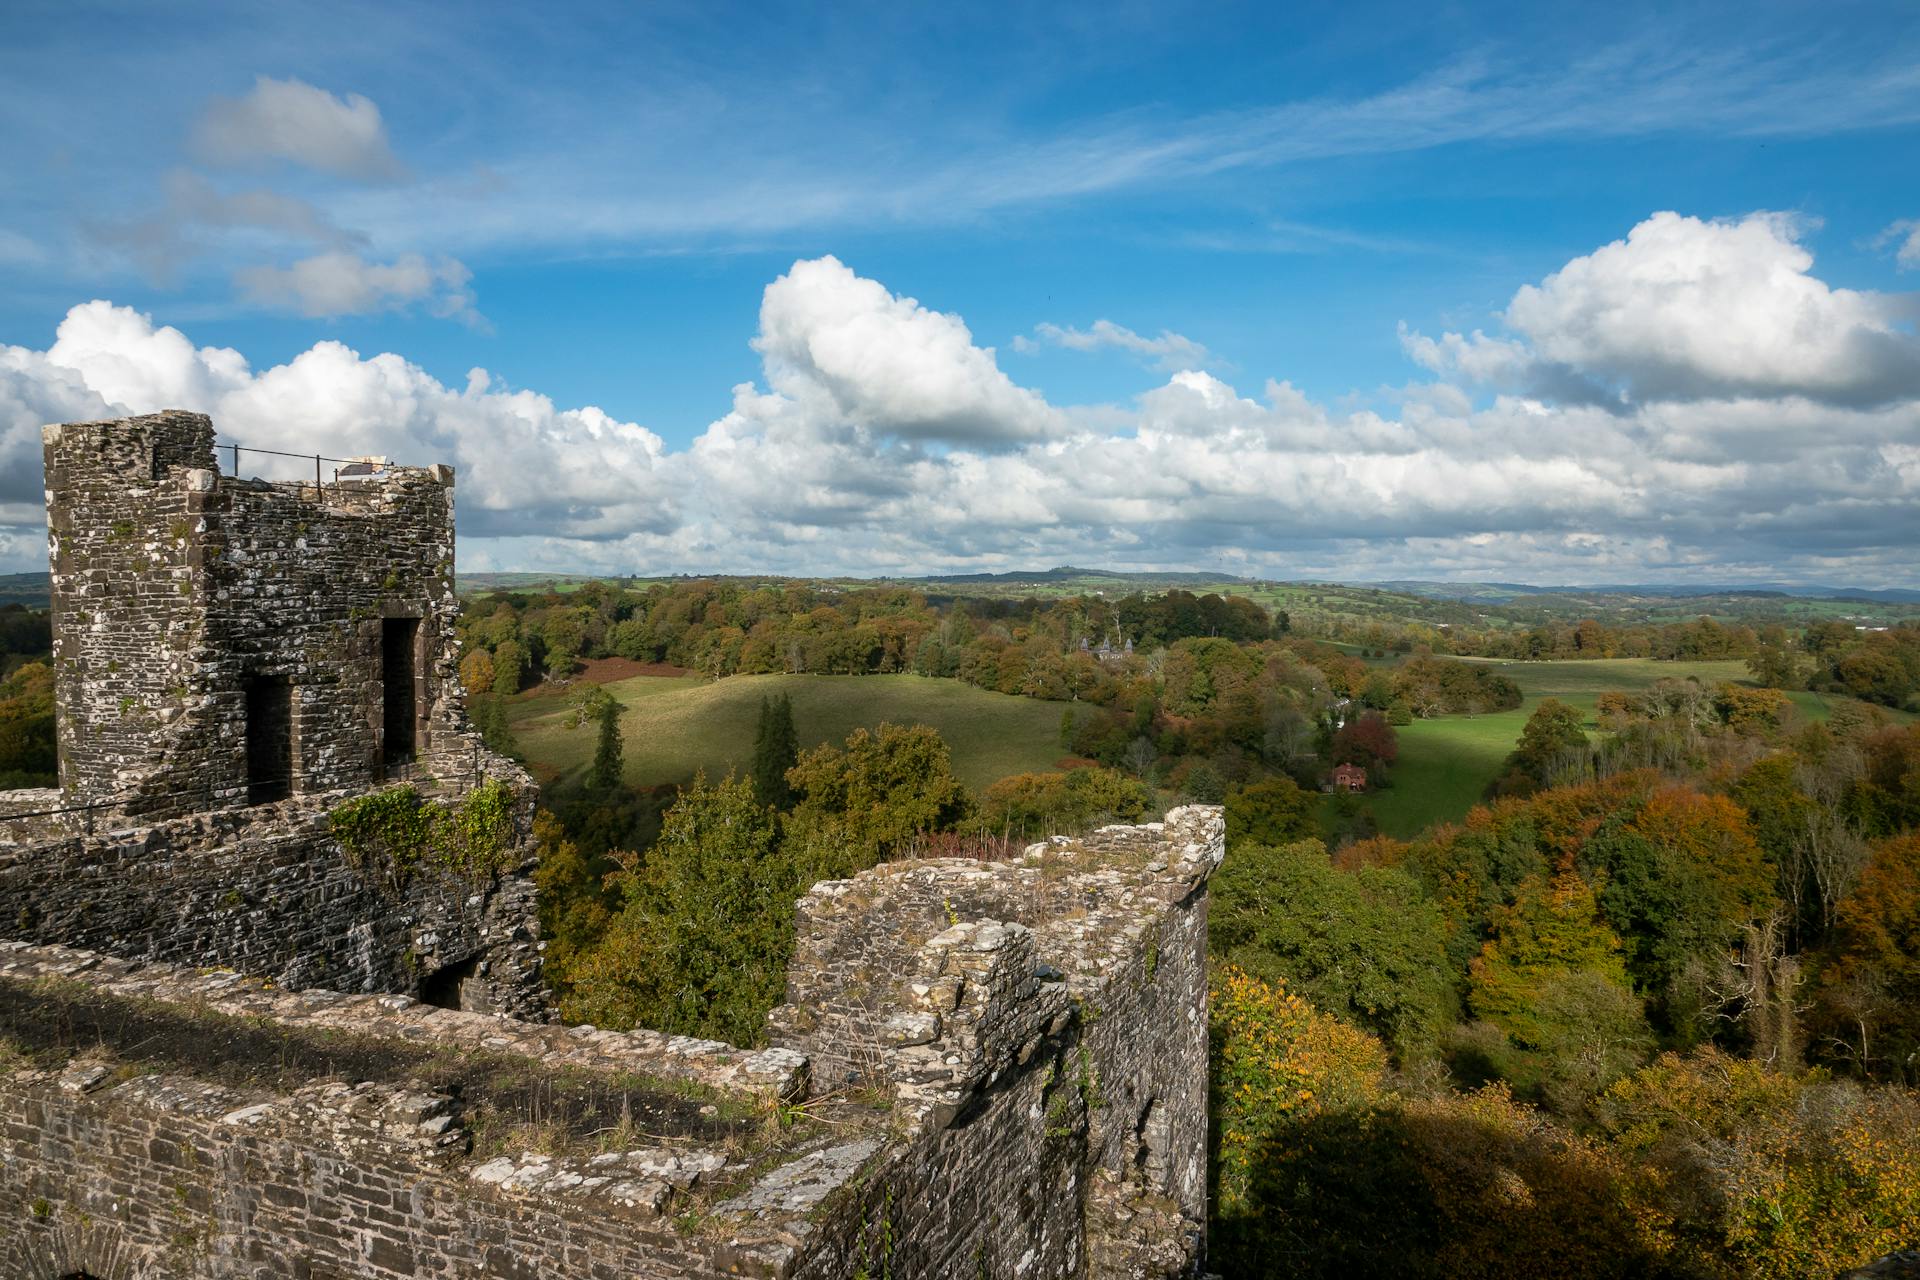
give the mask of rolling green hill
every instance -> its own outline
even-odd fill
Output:
[[[685,781],[703,768],[711,778],[748,767],[761,699],[785,693],[791,697],[802,748],[842,741],[853,729],[886,723],[926,723],[940,732],[952,751],[956,773],[976,790],[1013,773],[1048,769],[1065,754],[1058,737],[1063,704],[989,692],[956,680],[900,675],[841,676],[753,675],[710,681],[697,677],[638,676],[603,686],[624,704],[625,777],[633,786]],[[566,728],[567,708],[559,697],[516,699],[510,712],[516,735],[535,772],[545,781],[582,769],[591,758],[596,734],[590,726]]]

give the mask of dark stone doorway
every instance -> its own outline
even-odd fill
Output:
[[[419,620],[415,618],[387,618],[382,621],[383,734],[383,765],[389,768],[413,762],[416,750],[417,643]]]
[[[285,676],[252,675],[245,682],[246,748],[248,803],[257,805],[287,799],[292,789],[292,686]]]
[[[478,1007],[481,1002],[477,999],[479,984],[473,982],[479,961],[478,955],[434,971],[423,978],[420,985],[419,998],[422,1003],[442,1008],[483,1012],[488,1011]]]

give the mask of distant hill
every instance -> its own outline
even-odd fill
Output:
[[[908,586],[941,596],[972,592],[1001,598],[1189,590],[1252,594],[1273,607],[1294,607],[1285,596],[1309,591],[1327,593],[1318,603],[1337,612],[1354,607],[1367,614],[1425,616],[1420,600],[1452,610],[1464,606],[1545,616],[1588,613],[1621,621],[1628,615],[1753,617],[1775,614],[1793,619],[1810,618],[1809,605],[1825,616],[1886,621],[1912,616],[1920,600],[1920,589],[1766,583],[1713,585],[1643,584],[1548,586],[1509,582],[1448,582],[1414,579],[1336,582],[1261,580],[1208,571],[1132,571],[1064,565],[1043,569],[871,579],[812,579],[848,589],[887,584]],[[460,573],[459,593],[567,591],[594,579],[638,585],[706,575],[639,576],[541,571]],[[0,603],[45,609],[49,602],[49,575],[42,571],[0,575]],[[779,575],[714,575],[763,582],[783,580]],[[1435,614],[1429,620],[1463,622],[1471,619]],[[1847,610],[1849,603],[1879,608]]]
[[[1255,580],[1217,573],[1194,571],[1145,571],[1139,572],[1067,566],[1059,566],[1045,570],[922,576],[897,580],[948,585],[975,583],[1058,583],[1094,580],[1175,586],[1189,584],[1225,585],[1250,583]]]
[[[50,575],[44,571],[0,575],[0,605],[19,604],[32,608],[48,608],[50,603]]]
[[[1502,603],[1528,597],[1553,596],[1579,600],[1606,597],[1681,599],[1762,599],[1766,597],[1890,603],[1920,603],[1920,590],[1897,588],[1878,589],[1773,583],[1712,585],[1648,584],[1611,584],[1580,586],[1538,586],[1526,584],[1487,582],[1440,582],[1421,580],[1390,580],[1346,585],[1372,587],[1431,598]]]
[[[459,594],[476,594],[499,591],[529,591],[582,583],[609,577],[595,574],[514,571],[506,572],[457,573],[456,589]]]

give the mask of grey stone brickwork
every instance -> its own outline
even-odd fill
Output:
[[[46,429],[61,788],[0,795],[0,937],[0,1083],[0,1275],[198,1280],[759,1276],[798,1280],[1172,1280],[1199,1272],[1206,1214],[1206,881],[1225,851],[1221,810],[1188,806],[1155,823],[1046,842],[1007,862],[907,861],[816,886],[800,903],[785,1002],[767,1019],[769,1049],[553,1024],[541,973],[530,866],[531,778],[477,742],[457,684],[451,471],[394,467],[355,485],[260,484],[220,474],[208,419],[168,413]],[[428,861],[403,877],[361,864],[336,840],[330,814],[396,780],[450,804],[490,780],[513,796],[509,869],[470,876]],[[658,1126],[500,1128],[503,1113],[537,1120],[555,1094],[620,1097]]]
[[[382,666],[385,620],[412,621],[417,769],[429,775],[472,773],[477,746],[463,716],[455,632],[453,477],[449,467],[391,467],[377,480],[342,484],[271,484],[218,474],[212,423],[202,415],[172,412],[122,420],[49,426],[44,434],[61,790],[77,803],[110,803],[128,814],[157,818],[246,804],[248,797],[248,682],[283,680],[291,687],[291,792],[302,795],[368,789],[402,766],[387,765]]]
[[[771,1018],[775,1047],[755,1052],[653,1033],[564,1028],[424,1006],[408,999],[287,991],[236,974],[131,962],[58,947],[0,944],[0,980],[16,991],[80,992],[279,1027],[522,1058],[545,1071],[657,1079],[667,1091],[693,1086],[764,1109],[763,1135],[784,1133],[774,1118],[807,1099],[795,1137],[769,1145],[649,1139],[596,1151],[475,1150],[460,1096],[387,1080],[324,1079],[280,1089],[140,1067],[140,1045],[36,1055],[0,1068],[0,1224],[0,1273],[201,1278],[589,1277],[598,1280],[739,1275],[821,1280],[887,1276],[899,1280],[1146,1280],[1195,1274],[1204,1218],[1205,1072],[1205,880],[1222,854],[1220,810],[1189,807],[1158,823],[1038,846],[1013,863],[899,863],[817,887],[800,906],[802,944],[790,972],[789,995],[819,1002],[817,1018],[791,1002]],[[896,970],[868,972],[866,957],[907,956]],[[815,1052],[842,1076],[821,1078],[807,1060]]]
[[[63,943],[129,957],[234,967],[287,986],[418,995],[443,991],[463,1008],[543,1018],[551,1005],[543,982],[533,886],[524,869],[479,879],[425,865],[401,885],[353,866],[330,831],[329,806],[351,796],[338,793],[165,820],[148,825],[0,844],[0,935],[31,941]],[[516,838],[525,850],[533,803],[529,784],[516,814]]]
[[[1105,829],[1080,839],[1056,838],[1008,864],[945,860],[883,866],[849,881],[822,883],[802,900],[786,1002],[770,1015],[771,1042],[809,1054],[813,1089],[880,1087],[917,1134],[883,1182],[894,1199],[894,1255],[903,1275],[1173,1276],[1186,1274],[1199,1258],[1206,1214],[1206,882],[1224,854],[1224,819],[1218,806],[1172,810],[1163,823]]]
[[[548,1008],[528,865],[535,788],[524,770],[486,750],[468,722],[458,681],[452,472],[446,467],[388,467],[364,481],[273,485],[218,473],[213,425],[202,415],[174,412],[44,428],[60,790],[0,794],[0,931],[17,938],[82,946],[131,957],[232,966],[290,986],[428,995],[470,1008],[543,1018]],[[328,815],[343,802],[403,782],[450,803],[489,780],[514,794],[511,871],[474,878],[426,865],[400,883],[355,866],[332,835]],[[279,698],[278,715],[261,716],[262,691]]]

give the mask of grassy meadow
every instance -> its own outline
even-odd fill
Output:
[[[1517,741],[1526,720],[1541,700],[1551,697],[1581,708],[1591,721],[1601,692],[1641,690],[1664,678],[1696,678],[1706,685],[1749,679],[1744,661],[1679,662],[1636,659],[1534,662],[1464,659],[1490,666],[1519,685],[1526,699],[1518,710],[1478,716],[1450,716],[1418,721],[1397,729],[1400,753],[1389,788],[1372,794],[1366,799],[1382,834],[1409,839],[1433,822],[1458,820],[1476,803]],[[1813,692],[1790,693],[1803,718],[1826,719],[1827,699]]]
[[[761,699],[789,694],[802,748],[843,741],[854,729],[888,723],[930,725],[940,732],[952,751],[956,773],[976,791],[1009,774],[1048,769],[1068,753],[1058,745],[1062,704],[986,691],[956,680],[904,675],[742,675],[711,682],[700,677],[638,676],[604,685],[623,705],[625,777],[629,784],[642,786],[689,780],[698,769],[715,778],[749,766]],[[596,739],[592,726],[566,727],[567,706],[561,697],[516,699],[510,714],[519,744],[543,782],[583,769],[590,760]]]
[[[686,781],[701,769],[714,778],[749,764],[761,698],[789,694],[803,748],[843,740],[853,729],[887,722],[936,727],[952,750],[956,771],[976,791],[1010,774],[1051,769],[1067,753],[1058,742],[1062,704],[988,692],[956,680],[909,676],[752,675],[712,681],[696,676],[640,675],[604,685],[624,706],[625,779],[636,787]],[[1400,753],[1389,787],[1364,797],[1381,833],[1407,839],[1435,822],[1458,820],[1478,802],[1539,701],[1552,696],[1582,709],[1592,720],[1598,695],[1607,691],[1644,689],[1660,679],[1694,677],[1708,685],[1748,677],[1743,662],[1663,662],[1644,659],[1533,662],[1481,660],[1521,686],[1526,702],[1513,712],[1419,720],[1398,729]],[[582,771],[592,755],[595,737],[591,726],[567,727],[568,707],[564,698],[532,696],[510,703],[513,728],[535,774],[545,783]],[[1822,694],[1790,693],[1804,718],[1825,719],[1829,708]]]

